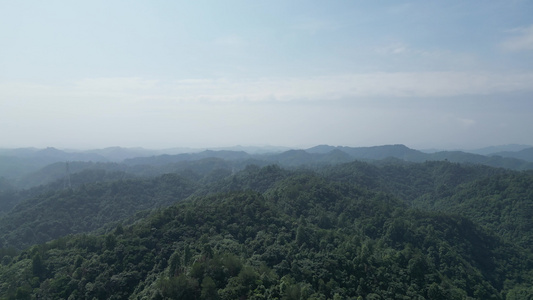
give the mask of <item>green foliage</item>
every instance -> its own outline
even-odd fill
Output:
[[[142,210],[153,209],[160,206],[166,206],[184,199],[194,192],[195,184],[187,179],[175,174],[168,174],[153,179],[137,180],[124,180],[85,185],[73,190],[60,190],[42,194],[21,203],[9,214],[0,219],[0,247],[7,247],[24,248],[32,244],[41,243],[70,234],[95,230],[109,223],[115,222],[132,216],[137,212]],[[108,241],[112,243],[112,235]]]
[[[251,166],[236,174],[215,175],[201,183],[173,174],[150,179],[107,182],[83,186],[78,189],[48,193],[23,203],[0,225],[6,228],[2,243],[11,245],[19,233],[25,240],[24,246],[33,243],[40,232],[64,237],[18,251],[0,248],[3,258],[0,268],[0,299],[356,299],[527,299],[532,297],[531,287],[533,263],[530,245],[531,174],[443,163],[428,162],[421,164],[370,165],[363,163],[352,163],[311,171]],[[74,234],[60,229],[68,225],[83,231],[99,228],[95,223],[117,221],[99,234]],[[152,210],[127,221],[140,207]]]

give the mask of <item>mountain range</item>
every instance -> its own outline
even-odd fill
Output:
[[[9,149],[0,149],[0,175],[16,186],[28,188],[34,186],[47,183],[65,176],[66,172],[65,162],[71,162],[69,167],[77,171],[88,168],[97,168],[110,170],[131,171],[136,166],[151,166],[158,175],[169,171],[169,166],[179,164],[183,167],[187,162],[211,158],[217,158],[233,162],[233,168],[241,169],[248,164],[252,163],[263,166],[274,163],[289,167],[307,166],[343,163],[355,160],[370,161],[388,159],[397,159],[409,162],[440,161],[446,160],[452,162],[478,164],[515,170],[533,170],[533,147],[525,148],[519,145],[504,147],[504,146],[489,148],[494,150],[515,148],[522,150],[497,152],[484,155],[460,151],[441,151],[429,153],[409,148],[400,144],[368,147],[354,147],[321,145],[305,149],[295,149],[287,150],[283,148],[270,147],[262,148],[242,147],[228,148],[224,150],[204,150],[181,148],[166,150],[149,150],[141,148],[126,148],[116,147],[76,152],[52,148],[40,149],[31,148]],[[191,151],[185,153],[169,154],[181,151]],[[143,172],[147,172],[147,168],[143,167]],[[42,171],[46,166],[48,170]]]
[[[457,151],[424,152],[401,145],[358,147],[320,145],[306,149],[280,149],[274,152],[248,152],[241,148],[192,151],[185,153],[160,153],[142,149],[112,148],[79,152],[54,149],[9,149],[0,151],[0,165],[8,169],[0,178],[0,299],[510,299],[528,299],[532,297],[533,243],[533,173],[532,162],[527,160],[530,148],[484,155]]]

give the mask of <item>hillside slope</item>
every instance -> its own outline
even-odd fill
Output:
[[[6,257],[0,269],[0,295],[9,299],[22,299],[26,297],[90,299],[312,299],[463,299],[470,297],[476,299],[509,299],[528,290],[522,286],[530,279],[528,273],[532,265],[531,258],[465,219],[441,214],[428,214],[408,209],[393,197],[333,183],[314,175],[296,175],[285,179],[264,194],[253,192],[236,192],[196,198],[157,212],[137,224],[117,227],[110,233],[100,236],[70,236],[41,246],[35,246],[12,258]]]
[[[203,176],[198,173],[168,174],[152,178],[123,179],[95,182],[92,173],[87,173],[87,183],[68,189],[51,189],[23,201],[0,219],[0,235],[2,263],[0,267],[0,299],[94,299],[359,299],[525,299],[533,295],[531,287],[533,264],[532,246],[533,178],[531,173],[446,162],[412,163],[391,159],[375,163],[354,162],[310,169],[285,169],[275,165],[263,167],[251,165],[238,172],[213,168],[209,159]],[[19,254],[8,246],[23,249]]]

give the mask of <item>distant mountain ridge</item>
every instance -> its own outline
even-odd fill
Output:
[[[431,153],[427,153],[409,148],[404,145],[399,144],[395,145],[388,145],[368,147],[353,147],[321,145],[305,150],[312,153],[325,153],[328,151],[339,150],[348,154],[354,159],[363,160],[380,160],[388,158],[396,158],[411,162],[437,161],[446,160],[451,162],[464,163],[480,164],[497,167],[519,170],[528,170],[533,169],[533,160],[529,161],[519,157],[529,158],[529,155],[533,150],[525,149],[517,153],[516,157],[512,157],[509,153],[507,157],[497,156],[488,156],[460,151],[442,151]]]
[[[533,162],[533,147],[528,148],[518,151],[514,152],[510,151],[506,151],[494,153],[490,154],[490,156],[498,156],[512,158],[519,159],[531,162]]]
[[[79,153],[67,152],[50,147],[43,149],[26,148],[16,149],[0,149],[0,177],[4,177],[13,179],[37,171],[42,168],[53,163],[70,161],[101,162],[107,162],[108,160],[104,157],[100,155],[92,153]]]
[[[171,154],[172,151],[186,151],[186,147],[164,150],[151,150],[140,148],[130,148],[114,147],[84,151],[71,152],[50,147],[44,149],[30,148],[8,149],[0,149],[0,177],[4,177],[20,187],[30,187],[36,184],[45,184],[64,176],[65,168],[61,166],[55,168],[55,175],[51,176],[47,170],[39,171],[45,167],[54,163],[77,162],[108,163],[120,164],[122,167],[111,165],[107,167],[100,166],[107,170],[123,170],[130,169],[135,166],[151,166],[153,174],[161,174],[174,168],[169,165],[178,163],[191,162],[211,158],[220,159],[234,165],[233,169],[242,169],[248,164],[255,164],[261,166],[269,164],[277,164],[287,167],[291,167],[345,163],[356,160],[369,161],[376,161],[390,159],[397,159],[409,162],[439,161],[446,160],[451,162],[471,164],[480,164],[495,167],[517,170],[533,170],[533,147],[514,152],[500,152],[489,155],[484,155],[460,151],[441,151],[429,153],[413,149],[401,144],[364,147],[357,147],[320,145],[306,149],[293,149],[280,152],[281,147],[272,147],[258,148],[237,146],[227,148],[240,150],[209,150],[197,151],[193,149],[186,153]],[[253,149],[254,153],[243,151],[248,148]],[[83,165],[82,169],[93,168],[88,165]],[[523,145],[512,145],[508,147],[522,147]],[[269,149],[278,151],[264,153]],[[491,149],[503,147],[499,146]]]
[[[165,154],[156,156],[146,157],[140,157],[129,159],[124,160],[124,163],[130,165],[151,164],[155,164],[160,165],[185,161],[197,160],[207,158],[220,158],[228,160],[242,160],[246,159],[251,158],[251,155],[243,151],[234,151],[224,150],[216,151],[210,150],[206,150],[201,152],[195,153],[187,153],[172,155]]]
[[[109,160],[105,157],[96,153],[91,153],[90,151],[84,152],[73,152],[60,150],[56,148],[52,147],[48,147],[43,149],[31,148],[4,149],[0,149],[0,156],[4,156],[24,158],[29,158],[41,160],[47,160],[51,161],[58,160],[95,161],[104,162]]]
[[[307,152],[314,153],[325,153],[334,150],[339,150],[349,155],[358,159],[363,159],[378,160],[390,157],[394,157],[406,160],[412,160],[424,154],[420,151],[409,148],[401,144],[394,145],[388,145],[365,147],[355,147],[339,146],[335,147],[326,145],[322,145],[306,149]]]
[[[462,150],[465,152],[484,155],[490,155],[501,152],[516,152],[520,151],[524,149],[533,147],[532,145],[516,144],[506,144],[508,145],[491,146],[477,149],[469,150]]]

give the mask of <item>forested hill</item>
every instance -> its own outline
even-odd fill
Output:
[[[73,236],[28,249],[12,259],[3,259],[1,293],[16,298],[31,295],[47,298],[104,299],[193,299],[284,298],[288,299],[353,298],[398,298],[461,299],[468,296],[480,299],[502,298],[504,293],[518,294],[520,284],[509,291],[505,290],[504,278],[517,283],[527,282],[527,268],[532,265],[530,258],[463,218],[412,211],[393,197],[341,184],[333,184],[317,175],[294,175],[283,180],[274,188],[263,194],[252,192],[235,192],[196,198],[157,212],[132,226],[120,226],[103,236]]]
[[[0,247],[7,247],[24,248],[34,244],[41,243],[73,233],[87,232],[101,228],[108,223],[121,220],[132,216],[141,211],[169,205],[190,196],[195,190],[197,185],[189,179],[173,174],[168,174],[154,179],[136,180],[123,180],[83,185],[75,189],[63,189],[47,192],[23,201],[0,219]]]
[[[36,190],[0,219],[1,262],[0,269],[0,299],[521,299],[533,297],[532,193],[533,177],[530,173],[445,162],[410,163],[391,160],[375,163],[358,162],[293,169],[273,165],[263,166],[249,165],[238,171],[230,170],[220,163],[203,168],[152,177],[123,177],[124,173],[89,172],[84,182],[67,189],[42,187],[43,194]]]

